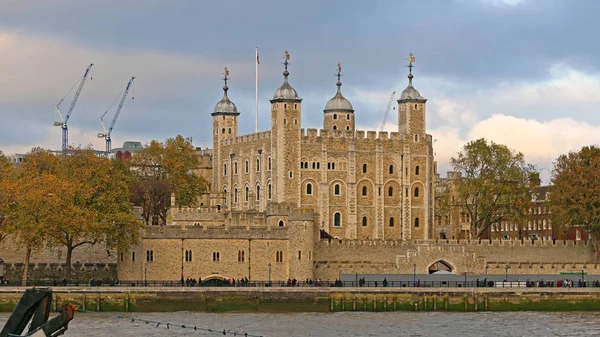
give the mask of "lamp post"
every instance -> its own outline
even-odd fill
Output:
[[[416,264],[413,264],[413,286],[416,287]]]
[[[467,287],[467,274],[469,273],[465,272],[463,273],[464,277],[464,286]]]
[[[506,264],[505,267],[505,281],[508,281],[507,274],[508,274],[509,264]]]
[[[4,260],[0,258],[0,285],[3,284],[4,278]]]
[[[585,286],[584,272],[583,268],[581,272],[582,276],[582,286],[586,287]],[[1,273],[0,275],[1,277]]]
[[[96,265],[94,263],[93,270],[93,275],[92,282],[91,286],[95,286],[96,285],[97,269]]]
[[[268,286],[271,287],[271,263],[269,263],[268,266]]]
[[[147,286],[147,262],[144,262],[144,286]]]
[[[488,266],[486,263],[485,268],[485,273],[487,276],[488,272]]]

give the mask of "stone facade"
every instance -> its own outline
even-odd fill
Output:
[[[204,196],[198,208],[177,208],[174,195],[166,226],[145,228],[140,245],[119,257],[119,277],[123,280],[157,280],[247,278],[251,281],[280,281],[292,278],[334,280],[345,274],[396,274],[427,273],[442,269],[455,273],[484,274],[503,274],[507,265],[516,273],[542,274],[584,270],[594,274],[600,273],[590,247],[584,242],[536,240],[500,240],[464,241],[460,228],[468,228],[469,219],[458,207],[452,207],[435,215],[436,189],[455,189],[461,176],[450,173],[448,179],[439,179],[433,155],[432,138],[426,131],[426,101],[412,85],[413,75],[409,73],[409,83],[398,101],[398,131],[393,133],[355,130],[354,108],[342,94],[338,71],[337,94],[325,105],[323,129],[301,129],[302,100],[290,85],[286,58],[283,84],[276,91],[271,102],[271,130],[238,137],[238,109],[229,97],[226,71],[224,95],[213,111],[213,149],[199,149],[202,164],[197,172],[211,182],[210,194]]]

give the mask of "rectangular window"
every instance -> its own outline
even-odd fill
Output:
[[[132,252],[132,261],[135,261],[135,252]]]
[[[302,255],[301,251],[298,251],[298,260],[301,260],[302,256]]]

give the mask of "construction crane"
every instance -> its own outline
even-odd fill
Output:
[[[106,144],[106,155],[108,156],[111,150],[111,134],[114,127],[119,116],[131,86],[135,78],[135,76],[130,79],[127,85],[125,91],[124,91],[117,109],[114,115],[111,123],[108,129],[106,127],[103,121],[104,116],[107,114],[110,109],[110,106],[104,113],[101,117],[100,120],[101,125],[105,133],[98,133],[98,138],[105,138]]]
[[[395,98],[396,91],[393,91],[390,97],[386,110],[383,121],[380,127],[380,130],[378,131],[383,131],[389,112],[392,108],[393,103]]]
[[[62,149],[63,153],[66,153],[68,146],[68,128],[67,124],[70,117],[76,104],[85,83],[88,75],[91,69],[94,64],[92,62],[87,68],[82,78],[78,80],[64,97],[56,104],[55,108],[56,112],[55,120],[53,124],[55,126],[60,126],[62,129]],[[59,106],[70,93],[76,85],[79,82],[79,86],[75,94],[68,111],[64,117],[60,111]]]

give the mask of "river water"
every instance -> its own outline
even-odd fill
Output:
[[[107,314],[77,313],[64,337],[147,336],[151,337],[186,336],[223,336],[223,328],[230,332],[226,336],[233,336],[233,331],[254,335],[269,337],[292,336],[408,336],[412,337],[423,336],[459,336],[463,337],[502,336],[600,336],[600,316],[596,313],[515,312],[459,313],[425,312],[412,313],[408,312],[372,313],[365,312],[307,313],[274,314],[270,313],[215,313],[175,312],[173,313],[148,313],[124,314],[124,318],[118,318],[116,314]],[[218,333],[171,326],[167,329],[166,324],[145,324],[143,320],[176,323],[203,329],[219,330]],[[8,318],[9,313],[0,313],[0,328]]]

